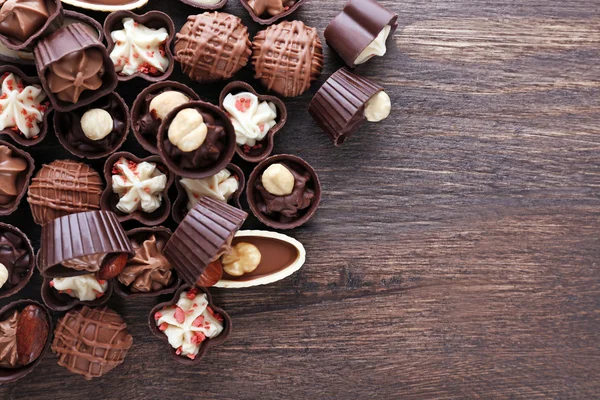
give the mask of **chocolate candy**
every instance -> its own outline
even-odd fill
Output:
[[[296,97],[306,92],[321,73],[324,59],[322,45],[316,29],[308,27],[299,21],[284,21],[279,24],[271,26],[256,35],[252,44],[252,60],[255,70],[255,78],[260,80],[268,89],[286,97]]]
[[[0,299],[14,295],[27,285],[32,276],[34,271],[35,259],[32,246],[26,235],[20,230],[14,226],[8,224],[0,223]]]
[[[95,38],[83,24],[74,24],[63,27],[44,39],[40,40],[34,50],[37,69],[44,88],[56,110],[66,112],[89,104],[110,93],[116,88],[118,81],[114,66],[103,44]]]
[[[73,373],[81,375],[87,380],[103,376],[123,362],[129,349],[133,343],[133,339],[127,330],[127,326],[120,315],[114,311],[105,307],[93,309],[85,306],[81,309],[70,311],[59,321],[55,331],[52,351],[59,357],[58,364]]]
[[[295,12],[306,0],[241,0],[241,4],[245,7],[254,21],[263,25],[269,25]]]
[[[86,164],[70,160],[57,160],[50,164],[44,165],[33,179],[29,188],[27,201],[29,202],[34,221],[40,225],[44,225],[58,217],[84,211],[100,209],[100,198],[104,185],[99,174]]]
[[[29,186],[29,182],[35,167],[33,158],[26,152],[7,142],[0,141],[0,216],[9,215],[17,209],[21,200],[26,193]]]
[[[340,55],[347,65],[352,68],[367,61],[374,56],[383,56],[386,50],[385,43],[388,38],[392,36],[398,26],[396,14],[373,0],[350,0],[339,15],[334,18],[327,27],[324,34],[328,44]]]
[[[227,4],[228,0],[179,0],[183,3],[200,9],[207,10],[216,10],[222,8]]]
[[[31,48],[35,41],[56,29],[62,24],[63,18],[62,6],[60,0],[4,0],[0,5],[0,40],[8,49],[19,51]]]
[[[187,22],[176,36],[175,50],[175,59],[181,63],[182,69],[191,79],[200,82],[210,82],[230,78],[247,64],[251,52],[248,31],[239,18],[230,14],[219,12],[209,12],[194,16],[189,16]]]
[[[113,292],[114,286],[113,280],[104,281],[99,279],[93,274],[85,274],[72,277],[56,278],[44,278],[41,289],[41,294],[43,302],[49,309],[59,312],[67,311],[77,306],[82,305],[93,307],[97,307],[105,304],[110,298]]]

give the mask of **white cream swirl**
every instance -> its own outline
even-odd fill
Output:
[[[74,298],[76,298],[82,301],[92,301],[104,295],[108,287],[108,283],[106,281],[97,279],[94,274],[88,274],[79,276],[62,278],[54,278],[50,284],[53,288],[61,293],[65,293]]]
[[[46,107],[41,102],[46,98],[46,94],[39,85],[32,85],[26,86],[22,80],[13,73],[8,73],[0,78],[2,83],[0,91],[0,131],[9,128],[15,128],[24,135],[27,139],[31,139],[37,136],[41,130],[39,124],[42,123]]]
[[[264,139],[269,130],[276,125],[277,109],[275,105],[271,102],[259,102],[258,97],[251,93],[247,92],[243,92],[235,95],[228,94],[223,102],[223,106],[229,114],[236,133],[236,141],[238,145],[244,145],[253,146],[258,142]]]
[[[231,197],[239,188],[239,182],[236,176],[231,174],[230,170],[224,169],[215,175],[202,179],[196,179],[184,178],[179,181],[184,188],[188,197],[188,203],[187,207],[190,211],[198,202],[201,196],[206,196],[224,202],[228,202]]]
[[[155,163],[144,162],[138,163],[122,158],[113,166],[112,187],[114,192],[119,195],[120,199],[116,207],[124,213],[130,214],[140,209],[145,212],[151,213],[157,210],[162,204],[162,195],[167,183],[167,176],[158,169]]]

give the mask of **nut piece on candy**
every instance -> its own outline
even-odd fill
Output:
[[[270,193],[277,196],[285,196],[291,194],[294,188],[295,183],[295,179],[292,173],[281,163],[276,163],[268,167],[264,172],[262,176],[262,183],[266,190]]]
[[[0,264],[0,288],[2,288],[7,281],[9,276],[9,273],[5,265],[1,263]]]
[[[16,332],[17,348],[17,352],[20,365],[27,365],[36,360],[43,352],[49,332],[49,325],[46,312],[41,307],[34,305],[27,305],[20,313],[18,319]]]
[[[162,120],[165,119],[168,113],[177,107],[190,101],[189,97],[182,93],[177,91],[166,91],[153,98],[150,104],[149,108],[151,113],[154,118]]]
[[[97,109],[91,109],[85,112],[81,118],[81,126],[85,136],[91,140],[97,141],[102,139],[109,135],[112,131],[114,122],[110,114],[106,110],[95,108]]]
[[[200,112],[192,108],[188,108],[179,112],[175,117],[169,128],[168,133],[169,141],[183,152],[190,152],[196,150],[204,143],[208,132],[208,128],[204,121]]]
[[[249,243],[241,242],[233,246],[231,253],[227,254],[222,257],[223,268],[226,273],[232,276],[241,276],[247,273],[253,272],[259,265],[261,261],[261,251],[254,245]]]

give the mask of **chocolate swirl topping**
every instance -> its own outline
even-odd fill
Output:
[[[19,315],[19,311],[15,309],[8,318],[0,322],[0,368],[17,368],[19,365],[17,349],[17,324]]]

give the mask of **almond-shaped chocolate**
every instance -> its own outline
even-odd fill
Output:
[[[178,0],[183,3],[199,9],[210,11],[217,10],[223,8],[227,4],[228,0]]]
[[[41,38],[59,28],[63,22],[63,14],[62,5],[60,0],[5,0],[0,5],[0,41],[9,49],[17,51],[31,49],[35,42]]]
[[[158,11],[151,11],[141,16],[130,11],[118,11],[110,14],[104,22],[104,30],[108,45],[107,51],[115,66],[119,81],[128,81],[134,78],[139,77],[151,82],[163,81],[171,75],[174,67],[174,62],[171,45],[175,35],[175,28],[172,19],[165,13]]]
[[[182,177],[199,179],[215,175],[229,164],[234,155],[236,146],[235,131],[230,120],[222,110],[216,106],[202,101],[194,101],[181,105],[170,112],[161,123],[158,135],[158,148],[160,156],[171,171]]]
[[[34,300],[18,300],[7,305],[0,310],[0,385],[15,382],[29,374],[40,362],[50,346],[53,328],[51,315],[47,308]]]
[[[35,168],[34,160],[28,153],[5,141],[0,141],[0,216],[4,216],[12,214],[18,207],[22,199],[27,192],[30,180]]]
[[[17,293],[25,287],[30,280],[34,272],[36,262],[31,243],[28,238],[21,230],[14,226],[0,222],[0,299],[9,297]]]
[[[228,314],[222,309],[214,305],[210,292],[205,288],[192,288],[188,285],[184,285],[176,292],[172,301],[159,304],[153,308],[148,317],[148,324],[152,333],[167,344],[171,355],[175,361],[185,365],[196,365],[204,357],[209,349],[222,344],[229,338],[232,328],[232,321]],[[179,348],[173,348],[174,339],[170,344],[169,339],[165,331],[169,326],[182,326],[187,325],[187,336],[191,340],[183,340]],[[191,325],[186,323],[190,317],[194,321]],[[189,313],[185,313],[184,309],[189,307]]]
[[[296,11],[306,0],[240,0],[241,3],[248,12],[254,21],[262,25],[269,25],[282,19]]]
[[[52,104],[57,111],[67,112],[89,104],[114,91],[118,83],[116,71],[105,47],[84,25],[76,23],[71,25],[64,26],[49,36],[39,41],[34,50],[36,65],[42,84]]]
[[[154,297],[175,292],[181,285],[181,281],[172,265],[163,254],[165,245],[171,237],[172,233],[169,229],[162,227],[146,227],[129,230],[127,234],[132,243],[135,253],[134,257],[128,261],[125,268],[115,280],[115,290],[117,294],[126,299]]]
[[[170,213],[171,207],[168,191],[174,181],[175,177],[164,164],[161,157],[155,155],[145,158],[140,158],[128,152],[117,152],[107,159],[104,168],[104,175],[107,185],[101,199],[101,209],[115,213],[120,222],[135,220],[149,226],[159,225],[167,219]]]
[[[236,135],[236,153],[243,159],[249,162],[258,163],[271,155],[274,147],[274,137],[284,126],[287,121],[287,110],[283,101],[274,96],[259,95],[250,84],[240,81],[236,81],[228,84],[221,93],[219,104],[231,119]]]
[[[193,100],[200,100],[199,96],[188,86],[178,82],[170,81],[165,81],[153,84],[144,89],[136,98],[133,104],[131,112],[131,123],[133,132],[136,138],[143,148],[154,154],[159,154],[157,146],[157,138],[159,129],[163,119],[171,111],[178,106]]]
[[[142,7],[148,3],[148,0],[61,0],[66,4],[81,8],[95,11],[112,12],[122,10],[133,10]]]
[[[250,208],[255,216],[264,224],[275,229],[291,229],[299,227],[311,219],[318,207],[321,199],[321,186],[316,172],[305,160],[293,155],[283,154],[270,157],[258,164],[249,177],[246,194]]]
[[[208,196],[216,200],[224,201],[233,206],[242,209],[240,201],[241,196],[245,188],[245,177],[243,171],[237,165],[230,163],[226,168],[214,176],[197,180],[195,179],[177,177],[175,182],[178,194],[177,198],[173,204],[172,215],[173,219],[179,224],[184,219],[190,209],[194,207],[202,196]]]
[[[24,146],[30,146],[40,143],[46,136],[49,124],[48,117],[52,110],[45,91],[42,87],[40,80],[36,77],[28,76],[18,68],[10,65],[0,66],[0,135],[7,135],[18,144]]]
[[[255,230],[238,231],[232,241],[232,248],[231,252],[221,257],[224,273],[222,279],[214,286],[224,288],[244,288],[273,283],[288,277],[300,269],[305,262],[306,254],[304,246],[297,240],[285,235],[275,232]]]
[[[72,154],[78,157],[90,159],[104,158],[119,149],[127,139],[130,124],[129,117],[129,110],[126,103],[118,93],[113,92],[88,105],[69,112],[54,112],[54,129],[60,143]]]
[[[107,303],[113,293],[114,284],[113,280],[103,281],[96,278],[93,274],[62,278],[44,278],[41,288],[41,296],[43,301],[49,309],[59,312],[67,311],[77,306],[82,305],[93,307],[97,307]]]

